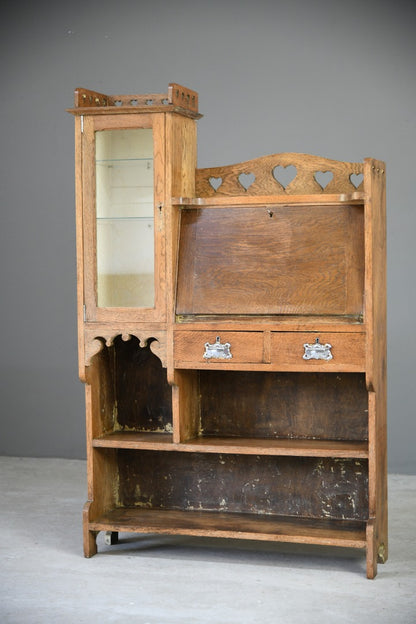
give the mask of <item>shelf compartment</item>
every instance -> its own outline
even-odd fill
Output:
[[[96,449],[97,460],[106,460],[114,466],[114,475],[117,486],[113,507],[168,510],[229,512],[314,518],[357,520],[368,520],[368,459],[275,456],[263,455],[218,453],[173,451],[164,453],[158,450]]]
[[[189,401],[187,409],[183,408],[180,418],[187,425],[183,432],[182,442],[198,437],[235,438],[265,438],[269,440],[290,439],[309,439],[364,442],[368,440],[368,397],[364,373],[281,372],[202,370],[180,370],[179,383],[180,398]]]
[[[160,360],[149,348],[153,338],[148,338],[146,346],[143,346],[139,339],[131,333],[126,341],[121,335],[116,336],[110,345],[106,345],[93,358],[89,372],[92,390],[93,409],[97,416],[97,425],[94,435],[94,439],[100,439],[102,435],[123,432],[166,434],[172,434],[172,392],[167,380],[167,373]]]
[[[120,508],[110,511],[93,522],[89,522],[89,531],[113,531],[133,533],[148,533],[259,540],[360,548],[366,548],[366,522],[360,521],[327,520],[279,516],[232,513],[167,510],[160,510],[125,508]]]
[[[114,448],[125,449],[194,452],[263,455],[313,457],[355,458],[368,459],[368,443],[364,441],[339,441],[308,439],[272,439],[201,437],[191,439],[184,443],[174,444],[172,435],[157,433],[114,432],[93,440],[92,445],[96,448]]]

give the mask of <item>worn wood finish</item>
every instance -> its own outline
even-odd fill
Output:
[[[196,170],[196,190],[197,196],[205,197],[228,196],[245,194],[250,195],[274,195],[279,193],[290,194],[314,194],[351,193],[362,189],[363,171],[363,163],[347,163],[305,154],[281,153],[255,159],[233,165],[200,169]]]
[[[109,346],[105,346],[94,358],[94,363],[91,367],[91,376],[95,376],[92,386],[96,392],[95,403],[100,407],[93,421],[102,423],[102,432],[122,430],[171,432],[172,428],[172,398],[171,389],[167,381],[166,371],[159,360],[151,351],[152,338],[142,346],[138,338],[134,336],[124,336],[117,335]]]
[[[185,332],[175,331],[174,336],[174,359],[179,368],[181,363],[190,362],[196,367],[205,366],[208,360],[204,356],[206,343],[215,344],[218,336],[222,345],[228,343],[231,345],[233,363],[248,362],[260,362],[264,361],[264,337],[262,332],[237,332],[227,331],[220,334],[217,331],[201,331]],[[210,364],[215,366],[216,360],[211,358]]]
[[[163,433],[141,433],[124,431],[122,432],[112,432],[93,439],[92,446],[98,448],[116,448],[142,450],[194,452],[213,453],[224,453],[281,456],[356,458],[368,459],[369,455],[367,441],[345,440],[332,440],[297,438],[256,438],[251,436],[246,438],[233,436],[228,437],[200,436],[192,438],[184,436],[184,442],[174,443],[172,435]],[[194,424],[192,431],[199,431],[198,427]]]
[[[160,93],[121,95],[108,95],[81,87],[74,90],[74,108],[67,111],[75,115],[88,114],[112,114],[123,113],[136,114],[150,111],[155,112],[176,112],[189,117],[196,118],[202,117],[198,112],[198,93],[194,91],[176,83],[170,83],[167,93],[159,94]]]
[[[200,371],[200,434],[228,437],[235,436],[258,438],[306,438],[322,440],[353,440],[358,441],[368,439],[368,403],[364,377],[360,374],[291,373],[219,371]]]
[[[369,505],[372,524],[368,536],[367,567],[369,578],[373,578],[377,572],[377,562],[384,563],[388,557],[387,464],[387,399],[386,392],[387,358],[386,335],[386,196],[385,179],[385,163],[372,159],[366,159],[364,166],[364,179],[369,194],[365,205],[366,233],[366,291],[371,293],[366,304],[365,313],[368,324],[367,355],[367,384],[369,389],[370,405],[369,423],[370,457],[369,463],[370,493]]]
[[[241,369],[322,372],[340,371],[356,372],[365,371],[365,358],[366,338],[364,333],[355,332],[351,335],[347,332],[296,332],[244,331],[236,332],[218,329],[213,331],[207,327],[205,331],[174,330],[174,365],[179,368],[212,368],[224,370],[237,370]],[[320,345],[330,345],[330,352],[332,356],[331,360],[304,359],[305,344],[314,344],[318,338]],[[218,338],[221,344],[230,344],[229,350],[232,356],[230,359],[216,358],[205,358],[205,343],[214,344]]]
[[[177,314],[247,314],[360,315],[363,310],[364,276],[363,271],[364,240],[363,235],[363,209],[357,206],[320,207],[235,207],[231,205],[227,211],[206,208],[182,211],[181,239],[180,243],[177,302]]]
[[[221,454],[140,452],[120,450],[118,454],[119,476],[119,504],[123,507],[135,507],[189,510],[224,511],[297,516],[301,517],[366,520],[368,516],[368,495],[366,485],[367,461],[356,459],[300,458]]]
[[[267,515],[193,511],[161,510],[130,508],[119,508],[108,513],[92,523],[91,527],[96,531],[116,530],[125,532],[171,534],[261,540],[359,548],[365,548],[365,522],[271,516]]]
[[[317,369],[329,371],[341,370],[345,367],[351,371],[365,371],[365,333],[350,334],[346,333],[325,332],[271,332],[271,358],[280,370],[312,370]],[[333,356],[331,360],[326,361],[313,359],[307,360],[302,359],[305,352],[304,344],[314,344],[318,338],[320,345],[331,345],[330,352]]]
[[[88,558],[97,552],[96,537],[99,530],[233,537],[366,548],[368,578],[376,576],[378,563],[387,559],[385,267],[385,168],[382,162],[367,158],[363,163],[341,162],[303,154],[276,154],[225,167],[196,169],[196,120],[199,116],[196,93],[172,83],[167,94],[110,95],[79,89],[76,93],[76,167],[79,375],[86,384],[88,499],[84,509],[84,553]],[[95,192],[95,131],[152,127],[154,144],[155,307],[97,307]],[[316,342],[331,344],[332,360],[304,360],[304,344]],[[217,340],[231,343],[232,359],[203,358],[206,343],[214,344]]]

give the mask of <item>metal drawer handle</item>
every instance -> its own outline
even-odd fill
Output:
[[[319,344],[319,337],[317,337],[315,343],[311,344],[306,343],[303,345],[305,350],[303,357],[303,359],[308,360],[312,359],[321,360],[332,360],[333,356],[331,352],[332,345],[328,343],[324,344]]]
[[[222,344],[218,335],[216,338],[216,342],[212,344],[208,342],[205,343],[205,352],[202,358],[209,359],[213,358],[218,359],[231,359],[232,355],[230,350],[231,344],[227,342],[227,343]]]

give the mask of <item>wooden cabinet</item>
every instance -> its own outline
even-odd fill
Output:
[[[368,158],[362,163],[341,162],[302,154],[277,154],[234,165],[197,169],[195,120],[199,117],[197,93],[173,84],[166,94],[109,96],[82,89],[75,91],[76,152],[80,377],[86,383],[88,499],[84,509],[84,555],[95,555],[97,531],[106,531],[114,540],[118,532],[182,534],[307,543],[365,549],[368,577],[372,579],[387,556],[385,269],[385,164]]]

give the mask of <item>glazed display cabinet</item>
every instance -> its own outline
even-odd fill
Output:
[[[233,165],[198,169],[196,161],[196,121],[199,117],[197,93],[172,83],[166,94],[110,96],[80,88],[75,91],[76,173],[78,296],[80,376],[86,387],[88,500],[84,508],[84,552],[88,558],[97,552],[96,535],[103,530],[109,543],[117,543],[119,533],[156,533],[239,538],[357,548],[365,551],[367,576],[372,579],[387,558],[385,221],[385,164],[369,157],[357,164],[302,154],[280,153]]]

